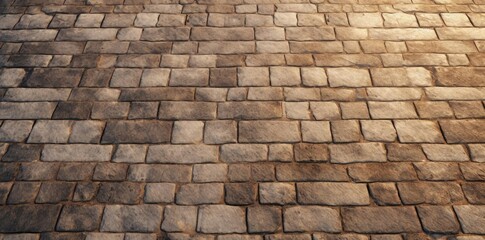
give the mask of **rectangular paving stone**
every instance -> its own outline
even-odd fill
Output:
[[[56,88],[63,87],[77,87],[81,79],[83,73],[83,69],[65,68],[39,68],[34,70],[30,76],[26,80],[22,85],[28,87],[52,87]]]
[[[439,143],[444,142],[444,140],[440,130],[438,124],[432,121],[418,120],[395,120],[395,125],[398,135],[400,142],[409,143],[415,143],[419,142],[430,143]]]
[[[141,183],[123,182],[104,182],[101,183],[96,197],[97,201],[101,203],[116,204],[137,204],[141,198],[141,194],[143,190]]]
[[[0,102],[0,119],[50,119],[55,109],[57,104],[54,102]]]
[[[278,204],[276,205],[294,204],[296,201],[296,194],[295,185],[292,183],[259,183],[259,193],[260,203],[265,204]]]
[[[484,234],[485,230],[483,227],[485,221],[483,217],[485,210],[484,206],[476,205],[478,206],[470,205],[463,205],[459,206],[453,206],[456,212],[459,220],[461,224],[462,228],[465,233],[476,234]]]
[[[221,161],[229,163],[244,162],[258,162],[267,160],[268,150],[266,146],[261,144],[226,144],[221,146],[220,155]]]
[[[254,42],[248,41],[237,41],[239,42],[231,41],[210,41],[206,42],[199,42],[199,53],[202,54],[247,54],[255,52],[255,46]]]
[[[31,130],[34,123],[33,121],[25,120],[15,120],[11,121],[4,121],[1,127],[0,128],[0,141],[9,142],[23,142],[29,135]]]
[[[346,167],[342,165],[313,163],[301,163],[297,164],[281,164],[276,166],[276,178],[280,181],[294,181],[298,182],[311,181],[346,181],[349,179],[347,173]]]
[[[342,183],[335,183],[319,182],[317,183],[297,183],[298,197],[298,202],[302,204],[331,205],[369,205],[370,202],[366,184]]]
[[[198,215],[198,220],[197,231],[204,233],[245,233],[247,228],[246,225],[246,215],[244,209],[239,207],[234,206],[220,205],[209,205],[200,207]]]
[[[213,41],[218,40],[231,41],[235,41],[254,40],[254,30],[251,28],[232,28],[228,27],[222,28],[200,27],[194,27],[191,31],[191,40],[200,41]]]
[[[42,145],[34,144],[11,144],[8,148],[8,150],[3,156],[2,160],[5,162],[30,162],[41,159],[40,158],[40,154],[42,150]],[[2,150],[3,153],[6,150]]]
[[[196,120],[194,119],[206,120],[215,119],[216,115],[216,103],[202,102],[182,102],[174,101],[172,102],[161,102],[159,110],[159,119],[174,120]]]
[[[5,14],[0,17],[1,21],[0,29],[10,29],[14,27],[20,19],[20,17],[23,15],[19,14]]]
[[[4,68],[0,70],[0,86],[3,87],[16,87],[20,85],[23,79],[26,74],[26,70],[21,68]]]
[[[40,89],[32,88],[12,88],[8,89],[3,99],[5,101],[9,101],[28,102],[30,101],[35,102],[39,102],[46,101],[44,102],[53,101],[67,101],[68,98],[72,90],[64,88],[63,89],[47,88],[38,88]]]
[[[170,51],[172,47],[172,43],[166,42],[131,42],[129,47],[128,49],[128,53],[149,54],[161,54],[166,53],[164,54],[170,53]]]
[[[98,102],[94,103],[92,108],[91,117],[93,119],[117,119],[126,118],[128,115],[130,104],[125,102]]]
[[[63,145],[48,144],[43,148],[41,160],[46,161],[78,161],[87,162],[92,161],[96,162],[101,161],[110,161],[111,157],[113,146],[107,145],[76,144]]]
[[[326,40],[334,40],[335,38],[335,34],[332,28],[322,27],[287,27],[286,30],[286,36],[287,40],[303,41]]]
[[[431,206],[422,206],[418,208],[418,212],[423,225],[423,230],[436,233],[446,233],[444,232],[456,233],[460,230],[460,226],[457,220],[453,211],[451,207]]]
[[[167,101],[171,100],[176,101],[190,101],[194,99],[195,92],[195,88],[189,88],[181,87],[175,88],[153,87],[148,88],[138,88],[122,89],[120,97],[120,101]],[[169,104],[168,102],[164,105],[170,105],[172,104],[177,105],[177,103],[173,103]],[[142,83],[143,85],[143,78]]]
[[[458,53],[477,52],[476,48],[472,42],[462,41],[407,41],[406,44],[410,52],[420,52],[427,53],[431,52],[436,53]]]
[[[446,120],[440,121],[440,125],[444,133],[447,143],[462,143],[481,142],[485,141],[485,120],[475,119],[477,120]]]
[[[216,204],[222,202],[224,195],[224,185],[221,183],[206,183],[204,184],[186,184],[181,186],[176,195],[176,203],[180,205],[189,205],[212,204]]]
[[[321,162],[328,161],[329,159],[329,154],[327,145],[323,144],[300,143],[299,143],[294,145],[295,160],[298,162]]]
[[[67,101],[69,102],[60,102],[57,107],[52,117],[54,119],[88,119],[91,111],[92,105],[91,103],[85,102],[71,102]]]
[[[434,100],[479,100],[485,98],[485,88],[481,87],[474,87],[476,88],[468,87],[428,87],[430,88],[425,88],[425,92],[429,99]]]
[[[330,161],[333,163],[341,163],[364,162],[384,162],[387,160],[385,146],[381,143],[351,143],[347,144],[335,144],[329,145],[330,153]]]
[[[65,55],[82,54],[84,49],[84,43],[80,42],[28,42],[22,44],[21,53],[32,54],[56,54]]]
[[[375,182],[410,181],[417,180],[416,174],[412,164],[407,163],[366,163],[360,164],[352,165],[348,167],[348,172],[351,179],[356,182]]]
[[[370,70],[372,75],[373,81],[374,86],[431,86],[432,82],[431,73],[424,68],[420,67],[409,67],[407,68],[374,68]]]
[[[10,57],[4,66],[21,67],[47,67],[53,56],[49,55],[37,55],[31,54],[33,55],[15,55]]]
[[[342,208],[342,215],[344,230],[360,233],[390,233],[413,232],[421,232],[421,226],[414,207],[357,207],[353,208]]]
[[[378,88],[367,88],[368,99],[375,101],[397,101],[416,100],[420,100],[423,94],[421,89],[415,88],[394,88],[380,87]]]
[[[406,28],[399,28],[395,29],[390,28],[390,29],[368,29],[370,39],[387,40],[392,40],[396,41],[403,40],[437,40],[437,35],[433,29],[428,29]]]
[[[373,119],[399,119],[418,118],[414,105],[410,102],[401,101],[389,102],[375,102],[373,101],[368,103],[369,109],[370,114]]]
[[[39,191],[41,184],[40,182],[18,182],[13,185],[7,200],[7,204],[26,204],[33,203]]]
[[[155,145],[149,147],[147,158],[148,163],[200,163],[213,162],[217,162],[218,158],[218,146],[200,145]]]
[[[459,184],[452,182],[401,182],[397,184],[401,198],[404,204],[419,204],[423,203],[437,205],[442,205],[454,203],[464,200],[464,196]]]
[[[342,228],[340,217],[338,212],[332,208],[317,206],[296,206],[285,209],[283,214],[284,222],[284,230],[287,232],[311,232],[315,231],[322,232],[340,232]],[[319,221],[314,221],[314,219],[319,219]]]
[[[60,215],[59,222],[57,225],[56,230],[63,231],[92,231],[97,229],[99,225],[103,209],[103,207],[94,205],[95,206],[66,206],[62,211]]]
[[[483,183],[466,183],[462,186],[466,199],[472,204],[484,204],[485,200],[484,194],[485,184]]]
[[[189,40],[190,28],[186,27],[160,27],[158,28],[148,28],[143,31],[141,38],[141,40],[152,41],[170,41],[185,40]]]
[[[436,31],[441,40],[468,40],[472,39],[481,40],[485,39],[485,29],[477,28],[461,28],[450,27],[446,28],[437,28]]]
[[[60,30],[56,40],[63,41],[97,41],[110,40],[114,40],[119,29],[109,28],[104,28],[100,29],[92,28],[87,29],[79,28],[71,28],[69,29],[62,29]]]
[[[327,69],[327,74],[329,83],[331,87],[357,87],[372,86],[371,81],[369,73],[366,69],[342,68],[333,68],[331,69]]]
[[[252,207],[248,208],[247,215],[248,221],[248,232],[252,233],[275,232],[282,228],[282,220],[281,211],[278,207],[268,206],[262,207]]]
[[[101,141],[104,143],[161,143],[170,141],[171,135],[172,123],[164,121],[145,121],[141,120],[129,121],[124,120],[122,121],[109,121],[106,126],[106,128]]]
[[[239,141],[242,142],[297,142],[301,140],[301,137],[298,123],[293,121],[289,122],[285,121],[241,121],[239,124]]]
[[[68,201],[70,200],[75,187],[75,183],[69,182],[43,182],[35,200],[36,203],[58,203],[64,201]]]
[[[223,119],[271,119],[278,118],[282,117],[282,108],[280,102],[229,102],[225,103],[218,103],[218,118]]]
[[[8,221],[0,221],[0,231],[9,233],[22,232],[39,232],[54,231],[58,215],[61,209],[61,205],[54,205],[47,204],[43,205],[28,205],[6,206],[1,206],[0,209],[1,216],[10,220]]]
[[[29,143],[67,143],[72,125],[72,121],[60,120],[55,121],[53,120],[38,120],[34,126],[28,140]]]
[[[111,205],[106,207],[103,215],[103,219],[101,223],[101,231],[116,232],[153,232],[158,230],[161,224],[163,207],[154,205],[139,205],[135,206],[117,205]]]
[[[456,145],[434,144],[423,144],[422,146],[425,153],[428,159],[432,161],[467,161],[470,159],[469,158],[465,149],[460,145]]]
[[[201,68],[191,68],[187,69],[174,69],[171,71],[171,75],[169,83],[170,86],[207,86],[209,83],[209,69]]]
[[[190,182],[192,175],[192,167],[185,165],[176,165],[154,164],[134,164],[136,165],[131,165],[128,171],[128,180],[132,181],[141,182]]]
[[[178,231],[185,232],[190,232],[195,231],[196,227],[197,217],[197,207],[193,206],[167,206],[164,211],[164,219],[162,225],[162,230],[172,232]]]
[[[330,54],[314,54],[315,62],[315,66],[330,67],[377,67],[382,64],[381,59],[371,55],[355,54],[334,54],[328,53]]]
[[[52,30],[36,29],[34,30],[0,30],[0,41],[5,42],[31,42],[48,41],[52,41],[56,38],[58,31],[59,30]]]

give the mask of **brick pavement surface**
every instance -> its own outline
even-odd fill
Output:
[[[485,0],[0,0],[0,240],[156,240],[160,239],[239,240],[425,240],[430,239],[477,240],[485,237]]]

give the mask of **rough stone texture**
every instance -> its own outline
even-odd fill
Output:
[[[402,202],[401,201],[399,197],[397,189],[394,183],[371,183],[373,184],[369,184],[369,188],[370,194],[374,200],[378,205],[398,205]]]
[[[297,122],[271,121],[243,121],[239,123],[239,141],[242,142],[295,142],[299,141],[301,137],[299,133],[299,127]]]
[[[340,163],[363,162],[386,162],[386,153],[383,145],[379,143],[351,143],[353,144],[332,145],[330,146],[331,162]]]
[[[170,140],[172,124],[170,122],[154,121],[115,121],[111,122],[108,122],[102,139],[102,143],[158,143],[167,142]],[[145,134],[138,134],[142,132]]]
[[[462,146],[458,145],[450,145],[430,144],[426,144],[422,146],[424,152],[429,160],[436,161],[468,161],[469,159],[465,149]]]
[[[439,239],[476,240],[485,235],[483,219],[485,168],[485,9],[483,0],[324,0],[302,1],[230,0],[2,0],[0,8],[0,239],[147,240],[165,239],[252,240],[294,239],[367,240]]]
[[[335,232],[340,232],[342,228],[339,215],[337,211],[333,209],[325,207],[315,206],[297,206],[295,207],[290,207],[284,211],[284,227],[285,231],[290,232],[312,231]],[[314,221],[314,219],[319,219],[319,221]]]
[[[242,233],[246,232],[246,228],[245,213],[243,209],[239,207],[228,206],[222,205],[211,205],[209,206],[204,206],[199,209],[197,231],[204,233]]]
[[[349,176],[355,181],[360,182],[391,181],[405,181],[414,180],[417,178],[413,167],[411,164],[385,163],[380,164],[374,163],[367,163],[365,164],[353,165],[348,168],[349,172]]]
[[[294,146],[295,160],[299,162],[304,162],[308,161],[313,162],[318,162],[327,161],[329,157],[327,145],[323,144],[308,144],[302,143]]]
[[[126,182],[106,182],[101,184],[97,196],[97,201],[104,203],[115,203],[134,204],[138,202],[141,197],[140,194],[142,190],[141,185],[136,183]]]
[[[256,185],[252,183],[228,183],[226,184],[225,185],[225,203],[232,205],[249,205],[254,203],[257,195]]]
[[[431,206],[422,206],[418,208],[418,213],[421,219],[424,229],[429,232],[436,233],[456,233],[461,229],[453,211],[451,207]]]
[[[175,193],[175,189],[176,185],[171,183],[148,183],[145,187],[145,192],[144,201],[147,203],[171,203],[174,201]]]
[[[162,224],[161,229],[165,231],[174,232],[182,231],[183,232],[190,232],[195,231],[197,218],[197,207],[191,206],[167,206],[164,210],[164,215]]]
[[[88,145],[72,144],[67,145],[48,145],[44,146],[42,153],[42,160],[47,161],[84,161],[88,162],[97,161],[109,161],[111,158],[112,146],[106,145]]]
[[[92,231],[97,229],[100,221],[103,208],[100,206],[66,206],[62,211],[60,217],[59,222],[56,229],[60,231]]]
[[[418,204],[420,203],[437,204],[443,205],[444,204],[459,202],[465,199],[459,185],[455,183],[426,182],[414,183],[406,183],[398,183],[398,187],[403,203],[408,204]]]
[[[216,162],[218,157],[217,154],[217,147],[213,146],[199,145],[154,145],[150,146],[147,154],[147,162],[152,163],[195,163]]]
[[[188,205],[209,204],[213,204],[221,202],[223,198],[224,194],[223,184],[189,184],[181,186],[178,192],[176,198],[176,203],[182,205]]]
[[[441,133],[437,124],[433,122],[429,121],[413,120],[404,120],[402,121],[396,121],[395,125],[399,138],[401,142],[410,143],[416,142],[435,143],[440,143],[444,141]]]
[[[106,207],[101,224],[101,231],[120,232],[152,232],[159,229],[161,223],[162,217],[162,213],[163,207],[154,205],[125,206],[123,205],[111,205]]]
[[[263,204],[277,204],[282,205],[295,203],[296,199],[296,193],[294,184],[288,183],[260,183],[259,188],[260,202]]]
[[[247,216],[248,220],[248,230],[250,233],[273,232],[278,231],[282,226],[282,222],[281,211],[278,207],[266,206],[260,207],[254,207],[248,208]]]
[[[462,228],[465,233],[474,234],[484,234],[485,230],[484,226],[485,220],[484,218],[485,210],[483,206],[464,205],[462,206],[454,206],[454,207]]]
[[[485,121],[481,120],[451,120],[449,121],[440,121],[440,125],[443,129],[444,134],[447,142],[450,143],[466,143],[471,142],[476,143],[485,141],[484,137],[485,125]]]
[[[298,201],[303,204],[332,205],[369,205],[369,196],[365,184],[341,183],[297,183],[298,193]]]
[[[57,217],[60,211],[61,207],[60,205],[43,205],[39,206],[27,205],[20,205],[16,206],[0,206],[0,212],[2,216],[9,219],[9,221],[0,221],[0,227],[1,231],[6,233],[17,232],[36,232],[53,231],[57,220]]]
[[[412,207],[356,207],[354,208],[343,208],[342,215],[344,227],[346,230],[360,233],[387,233],[410,232],[418,232],[422,230],[415,209]]]

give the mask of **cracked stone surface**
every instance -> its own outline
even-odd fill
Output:
[[[413,240],[422,239],[477,240],[485,237],[485,0],[0,0],[0,240],[178,240],[193,239],[216,240]]]

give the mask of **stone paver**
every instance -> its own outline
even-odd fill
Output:
[[[373,0],[266,1],[262,0],[7,0],[1,1],[0,28],[0,239],[87,239],[129,240],[188,239],[235,240],[309,239],[395,240],[447,238],[461,240],[482,239],[484,234],[485,174],[485,12],[483,0],[437,0],[433,1]]]

